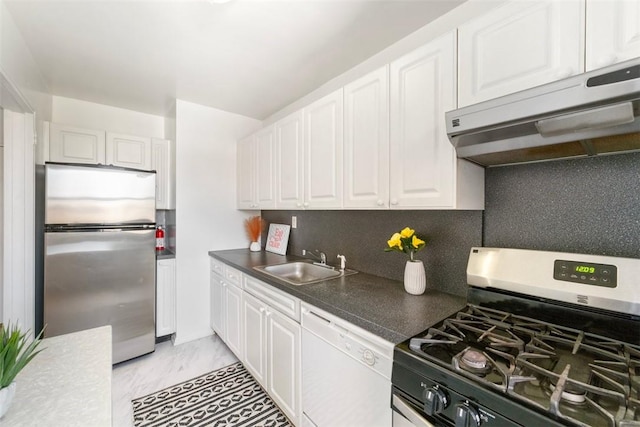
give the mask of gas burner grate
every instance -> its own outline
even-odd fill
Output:
[[[425,336],[410,339],[410,349],[421,356],[472,379],[476,382],[497,390],[580,426],[632,427],[640,424],[640,348],[577,330],[548,323],[498,310],[469,304],[465,310],[429,329]]]

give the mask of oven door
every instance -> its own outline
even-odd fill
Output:
[[[392,395],[392,408],[393,412],[392,419],[392,423],[393,427],[436,427],[425,419],[422,413],[414,409],[413,405],[395,392]]]

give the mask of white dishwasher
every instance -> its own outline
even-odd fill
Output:
[[[391,376],[394,345],[356,326],[312,306],[302,303],[302,393],[303,427],[390,427],[392,423],[391,396]]]

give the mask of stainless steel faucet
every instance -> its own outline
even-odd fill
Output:
[[[302,250],[302,255],[305,256],[309,256],[319,261],[321,265],[326,265],[326,255],[325,253],[318,250],[312,251],[311,252],[305,249]]]

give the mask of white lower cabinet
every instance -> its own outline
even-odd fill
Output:
[[[175,259],[163,259],[157,261],[156,280],[156,337],[160,337],[172,334],[176,332],[176,290],[175,267]]]
[[[226,336],[226,344],[236,355],[241,360],[243,360],[243,332],[242,307],[243,291],[235,286],[227,283],[223,283],[223,290],[225,310]]]
[[[210,326],[242,362],[243,358],[243,324],[241,311],[242,307],[243,293],[239,285],[226,278],[231,276],[226,274],[228,269],[225,265],[225,276],[224,278],[218,273],[219,261],[212,259],[210,273],[210,294],[211,302]],[[235,275],[240,276],[240,273],[233,270]]]
[[[246,294],[243,303],[243,309],[242,313],[245,329],[244,341],[245,353],[244,365],[252,374],[261,385],[266,388],[266,320],[264,303],[249,294]]]
[[[211,272],[210,279],[210,308],[211,306],[210,323],[211,329],[224,341],[226,340],[224,320],[225,319],[224,306],[223,281],[221,277]]]
[[[266,302],[245,291],[243,303],[244,336],[245,356],[245,366],[265,389],[274,401],[288,418],[296,425],[300,425],[301,407],[301,329],[300,323],[285,315]],[[270,286],[251,278],[246,277],[244,282],[250,281],[252,287],[265,287],[270,293],[275,292]],[[278,297],[294,299],[287,295],[280,294]],[[266,294],[260,293],[261,298]]]
[[[235,354],[293,424],[297,426],[301,425],[301,347],[300,300],[265,283],[243,274],[212,257],[210,261],[211,307],[211,327]]]
[[[267,318],[266,326],[267,330],[267,391],[283,411],[291,420],[296,425],[300,424],[301,406],[301,325],[267,306],[267,310],[265,314]]]

